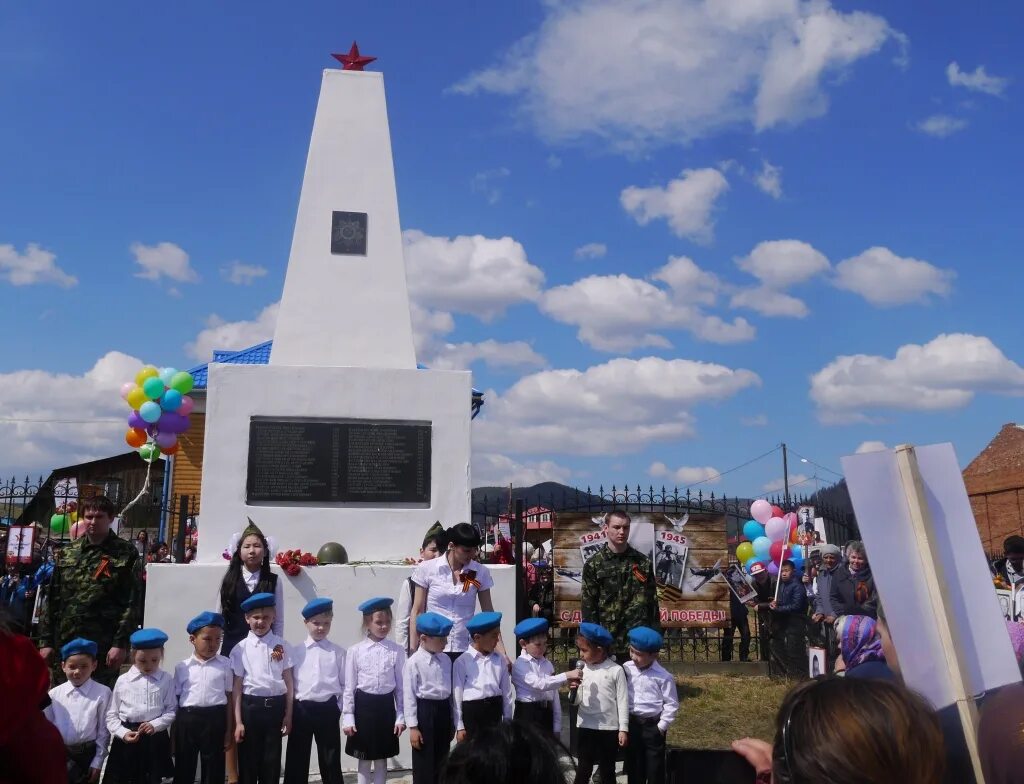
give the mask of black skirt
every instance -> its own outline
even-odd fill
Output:
[[[516,701],[514,711],[514,721],[532,724],[547,733],[554,733],[553,726],[554,721],[552,705],[550,701],[540,702],[522,702]]]
[[[399,742],[394,730],[397,715],[395,709],[394,692],[377,695],[355,690],[354,709],[356,734],[347,737],[345,750],[346,754],[361,760],[370,760],[385,759],[399,755]]]
[[[119,738],[113,738],[103,779],[104,784],[160,784],[161,780],[173,776],[174,771],[170,751],[170,738],[167,729],[150,735],[140,735],[136,743],[127,743]],[[138,730],[139,722],[122,722],[123,726],[133,731]]]

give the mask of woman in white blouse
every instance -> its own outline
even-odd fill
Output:
[[[490,592],[494,582],[487,567],[475,560],[481,540],[478,531],[468,523],[459,523],[445,531],[446,550],[443,556],[421,563],[412,574],[415,591],[408,627],[414,629],[417,616],[426,611],[439,613],[452,621],[453,625],[445,651],[454,660],[469,648],[470,639],[465,623],[476,613],[478,599],[480,611],[493,611],[493,605]],[[418,646],[418,639],[411,639],[410,650],[415,651]],[[498,651],[504,654],[500,641]]]

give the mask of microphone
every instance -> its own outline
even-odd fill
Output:
[[[578,684],[570,687],[569,692],[569,701],[575,701],[578,689]],[[582,678],[582,673],[584,666],[584,661],[578,659],[576,663],[576,668]]]

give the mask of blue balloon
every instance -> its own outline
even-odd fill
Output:
[[[764,526],[754,520],[748,520],[743,527],[743,534],[746,539],[752,542],[761,537],[765,536],[765,531]]]
[[[158,376],[164,384],[164,385],[169,387],[171,380],[178,370],[172,367],[166,367],[161,369],[160,370]]]
[[[163,411],[176,411],[181,406],[182,400],[182,394],[176,390],[172,389],[167,389],[163,394],[160,400],[160,406]]]
[[[159,404],[151,400],[144,403],[140,406],[139,413],[140,417],[145,421],[149,423],[154,423],[160,418],[162,411]]]
[[[770,556],[771,540],[764,536],[759,536],[751,542],[754,549],[754,553],[758,560],[768,560]]]
[[[749,573],[750,569],[753,564],[758,562],[759,559],[755,556],[752,556],[745,561],[744,566],[745,570]]]

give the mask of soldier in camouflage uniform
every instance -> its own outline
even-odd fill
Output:
[[[81,513],[87,524],[87,533],[65,547],[58,555],[50,585],[46,609],[40,626],[41,654],[46,659],[60,659],[52,653],[73,638],[82,637],[96,642],[98,667],[92,678],[112,689],[128,650],[128,638],[137,628],[141,615],[143,561],[133,544],[120,538],[110,530],[114,514],[113,502],[102,495],[83,501]],[[54,683],[62,683],[65,679],[58,665],[54,671]]]
[[[651,559],[628,545],[630,518],[624,511],[613,511],[606,515],[602,529],[607,535],[607,544],[585,563],[582,574],[581,620],[600,624],[610,631],[614,639],[612,651],[620,665],[629,660],[627,633],[636,626],[646,626],[660,631],[660,619],[655,579]]]

